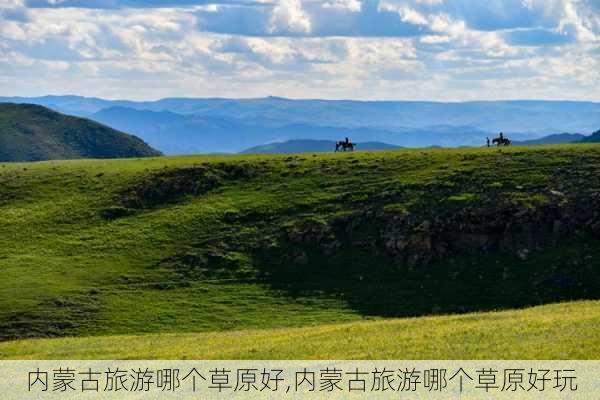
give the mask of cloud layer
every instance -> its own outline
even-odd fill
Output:
[[[600,2],[595,0],[342,0],[50,0],[0,0],[0,86],[4,95],[38,95],[48,93],[71,93],[118,98],[153,98],[171,96],[211,96],[256,97],[271,95],[295,97],[458,100],[508,98],[581,99],[600,100]]]

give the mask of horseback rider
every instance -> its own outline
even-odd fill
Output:
[[[348,151],[349,148],[351,150],[349,151],[354,151],[356,145],[352,143],[350,138],[348,137],[344,137],[346,138],[342,141],[336,141],[335,144],[335,151]]]
[[[502,143],[503,141],[504,143],[504,136],[502,132],[500,132],[499,137]]]

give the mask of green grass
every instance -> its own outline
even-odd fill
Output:
[[[516,308],[568,300],[600,299],[600,245],[592,223],[581,227],[555,242],[549,238],[544,246],[531,247],[526,260],[518,259],[512,251],[476,251],[457,249],[425,265],[388,256],[384,243],[374,240],[391,220],[409,218],[417,222],[485,220],[496,215],[540,217],[557,207],[582,212],[593,207],[600,191],[600,147],[593,145],[502,149],[416,150],[285,156],[262,155],[173,157],[121,160],[87,160],[0,164],[0,340],[49,337],[100,337],[64,340],[111,341],[103,336],[151,334],[191,334],[180,338],[220,337],[268,337],[285,331],[235,334],[231,331],[263,329],[336,329],[354,321],[375,320],[348,326],[359,331],[365,327],[388,327],[383,319]],[[416,332],[426,333],[420,319],[389,322],[389,326],[415,326]],[[132,338],[130,358],[145,340],[164,337],[151,335]],[[310,347],[299,347],[293,357],[314,357]],[[598,357],[597,346],[583,347],[579,351]],[[508,332],[503,346],[515,343]],[[573,303],[573,310],[594,303]],[[425,348],[415,350],[415,354],[432,354]],[[475,317],[440,317],[440,321]],[[582,322],[583,336],[591,325]],[[496,318],[491,313],[481,327]],[[20,345],[7,342],[2,349]]]
[[[161,153],[153,149],[140,139],[136,137],[116,130],[87,119],[65,115],[39,105],[27,104],[0,103],[0,162],[13,161],[34,161],[56,159],[103,158],[158,156]]]
[[[600,329],[600,301],[588,301],[540,306],[523,310],[362,322],[300,328],[181,334],[152,334],[137,336],[113,336],[28,340],[0,343],[0,358],[7,359],[339,359],[596,359],[600,352],[600,341],[597,334]]]

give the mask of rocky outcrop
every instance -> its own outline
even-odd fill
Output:
[[[286,231],[286,237],[290,242],[317,248],[328,256],[345,247],[359,248],[379,255],[384,254],[393,260],[396,264],[409,266],[426,265],[432,262],[457,255],[481,252],[509,252],[521,259],[526,259],[530,252],[554,246],[573,235],[584,233],[600,237],[600,193],[580,198],[554,193],[549,203],[535,208],[508,206],[495,208],[490,203],[479,207],[445,211],[417,213],[405,212],[390,212],[370,210],[334,219],[329,223],[305,222]]]

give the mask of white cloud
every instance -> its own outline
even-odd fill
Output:
[[[269,94],[296,97],[397,98],[456,100],[474,98],[523,98],[531,97],[600,99],[600,56],[598,4],[590,0],[491,0],[483,12],[474,0],[368,0],[286,0],[249,5],[244,2],[210,4],[194,7],[106,8],[27,8],[22,1],[0,0],[0,80],[4,94],[76,93],[113,97],[218,96],[261,96]],[[527,12],[519,16],[505,7],[509,3]],[[494,9],[500,14],[495,22],[488,20]]]
[[[449,43],[452,39],[448,36],[434,35],[427,35],[429,36],[424,36],[420,38],[420,42],[423,43],[430,44],[434,44]]]
[[[600,40],[600,36],[595,34],[593,31],[594,29],[598,30],[600,27],[599,18],[597,14],[585,17],[581,15],[577,7],[578,2],[570,1],[565,1],[564,8],[564,15],[561,19],[558,28],[558,32],[567,32],[572,27],[575,31],[579,40],[583,42],[596,42]]]
[[[302,8],[302,4],[300,0],[279,0],[278,4],[273,9],[271,17],[269,21],[269,32],[274,33],[284,33],[288,32],[293,33],[309,33],[311,30],[311,22],[310,18]]]
[[[362,4],[360,0],[331,0],[323,2],[322,8],[328,9],[326,8],[341,10],[347,10],[353,12],[359,12],[362,8]]]

